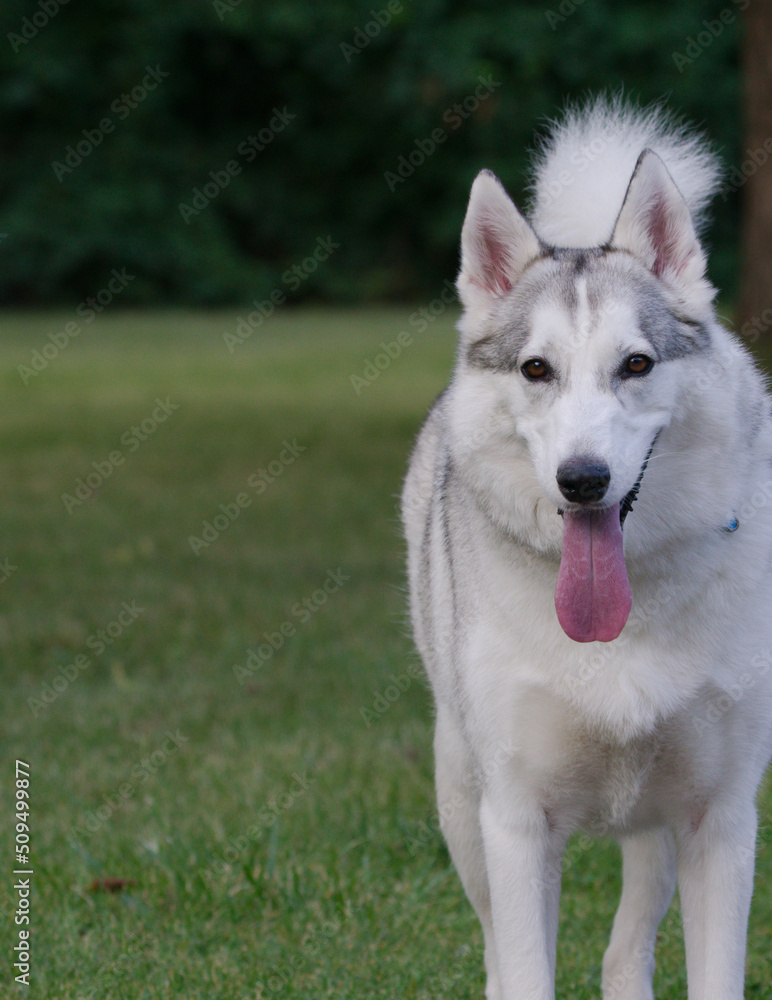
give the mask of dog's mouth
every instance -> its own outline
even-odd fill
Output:
[[[627,621],[632,607],[632,594],[624,558],[622,526],[636,499],[656,440],[655,436],[635,484],[621,502],[605,507],[587,507],[561,510],[564,522],[561,560],[555,594],[555,605],[560,625],[569,637],[577,642],[612,641],[619,636]]]

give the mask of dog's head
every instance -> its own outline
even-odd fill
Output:
[[[587,249],[564,249],[545,246],[490,172],[482,172],[474,182],[462,234],[462,264],[457,286],[463,303],[461,364],[471,373],[497,373],[497,394],[504,397],[517,434],[525,442],[542,495],[564,514],[563,557],[556,599],[559,618],[568,634],[581,641],[616,638],[628,615],[630,596],[622,555],[621,513],[637,484],[653,441],[672,416],[678,385],[671,363],[710,348],[709,318],[713,290],[705,278],[705,259],[686,204],[661,159],[648,149],[640,156],[610,238],[604,246]]]

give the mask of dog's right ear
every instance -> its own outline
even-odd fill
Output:
[[[537,236],[511,200],[497,177],[490,170],[483,170],[474,180],[461,237],[462,260],[457,286],[461,300],[467,308],[490,305],[492,301],[506,294],[514,285],[527,264],[541,252],[542,248]]]
[[[687,203],[660,157],[647,148],[641,153],[632,176],[610,243],[612,247],[626,250],[635,256],[682,300],[688,310],[690,304],[707,306],[715,293],[705,277],[706,258],[698,239]]]

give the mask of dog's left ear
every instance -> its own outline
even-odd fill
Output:
[[[476,306],[487,307],[510,290],[518,280],[527,263],[541,253],[541,245],[533,230],[509,197],[499,179],[490,170],[483,170],[474,181],[463,227],[461,241],[462,260],[457,285],[462,302],[468,309]]]
[[[640,156],[630,182],[610,243],[612,247],[629,251],[645,264],[647,268],[675,291],[687,297],[698,289],[708,291],[712,299],[712,290],[705,279],[706,258],[698,239],[688,206],[663,162],[657,154],[647,148]]]

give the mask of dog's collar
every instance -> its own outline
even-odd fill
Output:
[[[631,510],[640,490],[641,484],[655,445],[661,431],[657,431],[651,445],[643,462],[636,482],[620,503],[620,525],[623,525],[626,517]],[[727,533],[732,533],[738,530],[740,524],[738,519],[734,513],[727,523],[721,526],[720,530]],[[561,509],[558,509],[558,513],[562,518],[565,512]]]
[[[654,438],[642,465],[637,481],[621,502],[620,507],[620,524],[623,524],[627,515],[632,509],[633,504],[637,498],[641,483],[654,447],[659,436],[660,431],[658,431]],[[721,526],[721,530],[727,533],[734,533],[739,527],[739,519],[733,514],[727,523]]]
[[[646,469],[656,442],[661,431],[657,431],[641,467],[637,480],[633,486],[621,502],[620,507],[620,524],[624,524],[625,519],[632,508],[634,503],[637,498]]]

